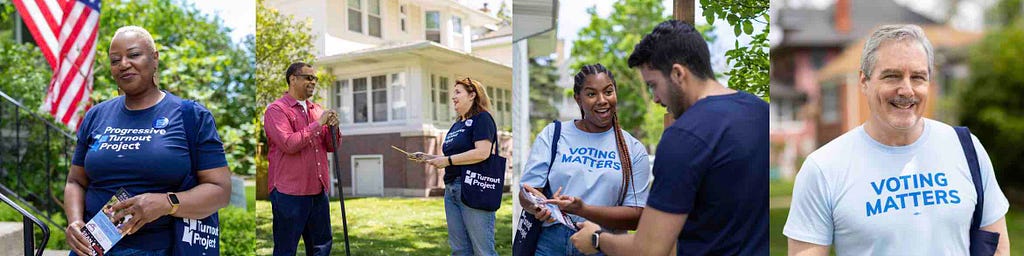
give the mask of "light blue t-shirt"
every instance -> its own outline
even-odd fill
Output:
[[[554,126],[550,124],[538,134],[532,147],[521,182],[539,189],[550,181],[552,194],[561,187],[561,194],[581,198],[585,204],[599,206],[617,206],[621,191],[622,181],[621,163],[617,150],[614,130],[598,133],[591,133],[580,130],[575,126],[574,121],[564,121],[561,125],[561,132],[557,147],[557,153],[548,177],[548,170]],[[632,186],[627,185],[626,195],[621,205],[625,206],[642,207],[646,204],[650,174],[650,166],[646,149],[641,143],[627,132],[623,131],[624,140],[628,145],[629,154],[632,160]],[[582,221],[586,219],[570,214],[574,221]],[[546,227],[555,223],[546,223]]]
[[[950,126],[934,120],[924,119],[924,130],[920,138],[910,145],[894,147],[881,144],[869,136],[861,126],[835,139],[808,156],[796,178],[790,211],[783,233],[791,239],[822,245],[833,245],[837,255],[968,255],[970,224],[977,198],[966,159],[954,129]],[[978,158],[985,201],[981,227],[991,225],[1005,215],[1009,205],[995,178],[991,160],[977,138],[972,135]]]

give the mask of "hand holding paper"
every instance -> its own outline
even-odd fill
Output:
[[[546,201],[543,195],[538,196],[534,193],[538,191],[528,186],[523,186],[521,193],[523,193],[525,198],[530,202],[540,208],[539,212],[534,216],[538,219],[547,222],[555,221],[564,225],[575,231],[577,229],[571,220],[557,205],[544,202]],[[559,188],[554,195],[556,196],[560,194],[561,188]]]

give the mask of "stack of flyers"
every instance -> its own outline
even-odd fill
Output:
[[[132,215],[127,215],[119,221],[113,219],[117,212],[112,209],[113,205],[128,199],[132,196],[121,187],[103,207],[100,213],[97,214],[80,230],[90,242],[90,247],[94,250],[92,255],[101,256],[112,248],[123,236],[122,228],[124,223],[131,219]]]
[[[562,224],[570,228],[571,230],[576,231],[578,230],[576,226],[567,214],[563,213],[557,205],[552,204],[548,203],[544,203],[544,199],[538,197],[531,193],[523,187],[520,193],[524,194],[527,200],[535,205],[539,205],[544,207],[548,209],[551,213],[551,217],[557,222]]]

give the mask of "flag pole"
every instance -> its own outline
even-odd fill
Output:
[[[344,236],[345,251],[345,255],[351,255],[350,252],[349,238],[347,228],[347,220],[343,192],[342,187],[340,167],[338,163],[339,155],[339,149],[337,146],[337,126],[332,126],[328,129],[330,130],[331,142],[334,149],[333,168],[335,177],[337,177],[338,182],[336,183],[341,210]]]

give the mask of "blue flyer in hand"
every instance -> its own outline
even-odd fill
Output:
[[[123,236],[123,232],[121,229],[122,225],[133,217],[131,215],[127,215],[120,220],[112,220],[117,212],[113,210],[112,206],[127,199],[132,196],[121,187],[103,207],[100,213],[96,214],[82,229],[81,231],[90,242],[90,246],[93,250],[93,255],[102,256],[114,246]]]

